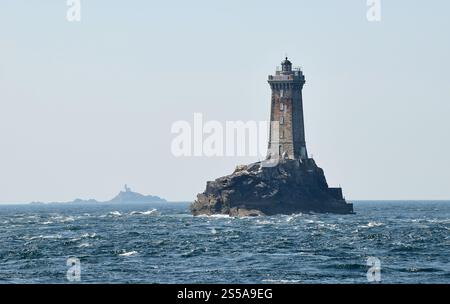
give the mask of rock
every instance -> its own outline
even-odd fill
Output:
[[[166,200],[157,196],[149,195],[144,195],[133,191],[125,184],[124,190],[119,192],[113,199],[106,201],[98,201],[94,199],[76,199],[72,201],[66,202],[51,202],[46,204],[112,204],[121,203],[119,204],[128,203],[166,203]],[[33,202],[32,204],[43,204],[45,203],[41,203]]]
[[[193,215],[227,214],[231,216],[254,216],[297,213],[302,212],[308,212],[349,214],[353,212],[353,205],[346,202],[343,197],[341,188],[329,188],[322,169],[318,167],[313,159],[300,160],[282,159],[278,165],[271,167],[266,167],[260,162],[244,166],[238,166],[234,172],[230,175],[219,178],[214,181],[207,182],[206,191],[197,195],[197,200],[191,204],[191,211]]]

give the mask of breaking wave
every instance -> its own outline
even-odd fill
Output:
[[[126,257],[134,256],[138,254],[138,252],[136,251],[130,251],[128,252],[124,252],[119,254],[119,256]]]
[[[160,214],[157,209],[150,209],[152,210],[144,211],[133,211],[129,214],[132,215],[151,215],[156,216],[160,215]]]

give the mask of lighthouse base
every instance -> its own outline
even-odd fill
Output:
[[[300,160],[286,159],[281,161],[278,165],[271,167],[264,167],[261,162],[239,167],[230,175],[219,178],[214,181],[208,182],[205,192],[197,195],[197,200],[191,204],[191,211],[193,215],[203,215],[224,214],[232,216],[253,216],[302,213],[312,212],[323,213],[353,214],[353,204],[345,202],[340,188],[329,188],[322,169],[318,167],[313,159]]]

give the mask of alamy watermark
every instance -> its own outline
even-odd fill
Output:
[[[72,257],[67,259],[66,264],[69,268],[66,273],[66,277],[69,282],[77,282],[81,281],[81,263],[79,259],[74,257]]]
[[[367,0],[367,4],[368,8],[366,16],[368,21],[371,22],[380,22],[381,20],[381,0]]]
[[[366,263],[370,268],[368,270],[366,275],[368,282],[381,282],[381,262],[379,258],[373,257],[368,257]]]
[[[67,0],[66,5],[67,3],[68,8],[67,10],[66,17],[67,21],[72,22],[80,22],[81,20],[81,0]]]
[[[381,22],[381,0],[365,0],[368,8],[366,15],[366,17],[369,22]],[[67,11],[66,16],[67,21],[72,22],[81,22],[81,0],[67,0],[66,3],[68,7]]]
[[[272,132],[272,138],[279,138],[279,133],[280,123],[276,121],[270,123],[267,121],[227,121],[224,123],[214,120],[208,121],[204,121],[202,113],[194,113],[194,117],[193,122],[183,121],[177,121],[172,124],[171,133],[176,135],[171,144],[171,153],[176,157],[257,157],[264,160],[263,165],[268,166],[276,165],[278,159],[278,155],[277,151],[268,151],[268,137],[269,131]]]

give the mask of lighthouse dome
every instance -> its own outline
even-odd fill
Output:
[[[284,61],[281,63],[282,67],[282,71],[285,72],[293,71],[292,70],[292,65],[291,60],[290,62],[287,56]]]

